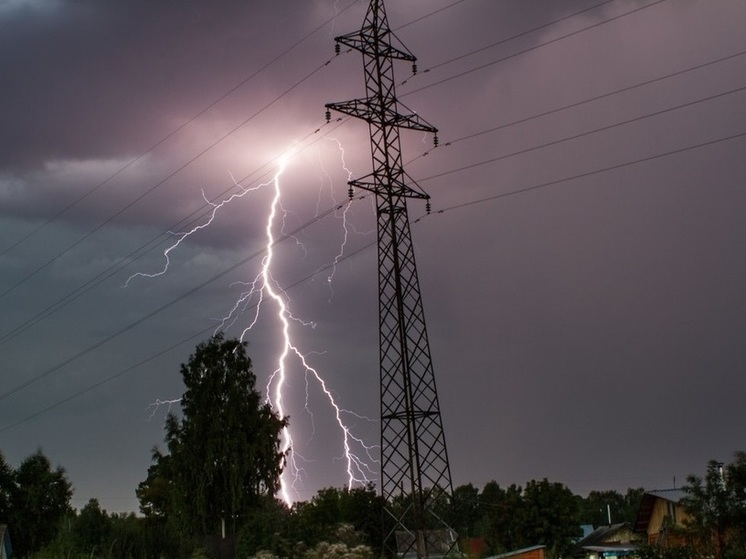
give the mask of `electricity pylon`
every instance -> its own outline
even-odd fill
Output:
[[[404,128],[437,134],[436,129],[411,111],[401,112],[395,93],[394,60],[405,60],[415,64],[416,59],[390,31],[383,0],[371,0],[360,31],[335,38],[338,53],[341,44],[362,53],[365,76],[366,98],[326,104],[328,120],[332,109],[366,121],[370,132],[373,172],[362,179],[349,181],[351,195],[354,186],[376,194],[378,249],[381,433],[381,491],[385,501],[383,550],[388,554],[418,558],[441,557],[456,550],[456,536],[440,516],[452,493],[452,483],[413,249],[407,206],[407,198],[430,200],[428,195],[403,171],[399,129]]]

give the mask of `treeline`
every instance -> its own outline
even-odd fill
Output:
[[[288,419],[278,417],[255,388],[256,380],[243,342],[218,335],[199,345],[180,371],[186,389],[180,401],[181,414],[167,416],[164,453],[155,448],[146,477],[136,488],[141,516],[106,513],[94,498],[78,512],[69,505],[73,490],[62,466],[54,468],[40,450],[13,469],[0,454],[0,524],[7,524],[17,559],[124,559],[197,558],[218,555],[240,559],[370,559],[381,556],[381,543],[393,527],[387,524],[381,497],[373,486],[351,489],[324,488],[311,500],[288,507],[275,499],[286,458],[279,443]],[[643,489],[629,489],[624,495],[615,491],[593,491],[586,497],[577,496],[561,484],[544,479],[506,487],[490,481],[481,490],[471,484],[456,487],[452,496],[440,498],[427,506],[459,534],[462,550],[469,550],[471,557],[483,557],[537,544],[545,545],[550,559],[567,557],[586,523],[594,526],[635,521]],[[712,464],[705,478],[689,477],[690,524],[682,540],[687,542],[679,557],[746,558],[746,455],[741,453],[727,469]],[[385,505],[388,510],[411,505],[404,496]],[[670,557],[667,550],[644,550],[662,554],[645,557]]]
[[[13,469],[0,454],[0,522],[8,525],[16,558],[115,559],[199,558],[213,556],[220,532],[209,534],[186,531],[171,511],[153,508],[150,500],[141,501],[141,514],[108,514],[93,498],[78,512],[71,507],[72,487],[61,465],[55,468],[40,450]],[[597,527],[613,523],[634,522],[644,490],[640,488],[628,489],[625,494],[615,491],[593,491],[584,497],[576,495],[562,484],[544,479],[503,487],[492,480],[480,490],[471,483],[456,487],[451,498],[435,504],[436,512],[459,534],[461,550],[469,557],[483,557],[536,544],[546,545],[549,558],[569,557],[585,523]],[[270,496],[261,496],[242,514],[231,520],[236,532],[225,537],[236,559],[371,559],[381,557],[383,501],[373,485],[351,489],[326,488],[319,491],[310,501],[296,503],[290,507]],[[691,516],[675,531],[676,543],[663,548],[643,546],[638,555],[644,559],[746,558],[746,453],[737,453],[732,464],[709,463],[705,477],[689,476],[683,503]]]
[[[109,514],[93,498],[78,512],[71,507],[72,487],[61,465],[53,468],[48,458],[39,450],[14,469],[0,456],[0,521],[7,523],[16,557],[73,558],[80,557],[148,559],[207,556],[210,540],[204,533],[187,531],[166,509],[153,507],[152,499],[143,499],[140,514]],[[631,489],[624,495],[614,491],[593,491],[586,498],[575,495],[562,484],[543,480],[503,488],[494,481],[486,484],[481,491],[471,484],[455,487],[452,499],[437,504],[438,512],[459,535],[465,544],[468,540],[484,541],[477,554],[492,554],[537,543],[548,545],[552,555],[558,557],[566,553],[578,537],[581,524],[605,525],[609,508],[615,523],[633,520],[642,489]],[[236,533],[227,535],[237,559],[256,557],[277,557],[291,559],[311,559],[315,557],[340,557],[360,559],[379,557],[381,553],[383,502],[373,485],[350,489],[323,488],[310,501],[297,503],[290,507],[268,495],[258,499],[246,513],[232,520]]]
[[[463,541],[468,538],[484,541],[485,547],[479,548],[492,555],[538,544],[546,545],[548,554],[552,557],[564,557],[582,535],[582,524],[597,527],[613,523],[634,522],[644,490],[640,488],[628,489],[625,494],[610,490],[604,491],[591,491],[586,498],[574,494],[562,484],[543,479],[530,481],[524,486],[514,484],[504,488],[493,481],[486,484],[481,492],[471,484],[456,487],[446,517]]]

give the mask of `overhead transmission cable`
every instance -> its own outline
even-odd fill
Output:
[[[39,312],[0,337],[0,346],[8,342],[79,298],[91,289],[110,278],[154,248],[156,244],[161,246],[167,243],[170,238],[169,233],[181,227],[190,227],[199,220],[204,218],[210,213],[212,206],[203,205],[142,245],[136,248],[126,255],[119,258],[112,264],[96,275]],[[297,150],[297,146],[322,130],[329,123],[325,123],[320,127],[309,133],[298,142],[293,148],[289,148],[244,177],[237,184],[245,183],[251,177],[259,173],[292,149]],[[212,201],[216,200],[230,192],[236,186],[234,184],[215,196]],[[254,180],[252,184],[256,184],[262,177],[266,177],[272,171],[268,170],[258,178]],[[344,118],[339,118],[336,125],[332,127],[331,132],[339,127]],[[302,152],[319,140],[315,140],[298,151]]]
[[[564,137],[527,148],[522,149],[446,171],[418,179],[419,182],[424,182],[459,172],[504,160],[513,157],[581,138],[594,134],[651,118],[706,102],[718,99],[741,92],[746,91],[746,85],[710,95],[706,97],[684,103],[614,123],[595,128],[587,131]]]
[[[651,3],[634,9],[629,11],[589,25],[579,29],[508,55],[504,56],[492,61],[480,65],[471,69],[463,71],[451,76],[406,92],[398,96],[401,98],[432,88],[495,65],[502,62],[569,38],[637,13],[667,1],[668,0],[656,0]]]
[[[265,249],[261,249],[199,284],[181,295],[121,329],[69,358],[59,364],[0,394],[0,401],[62,368],[158,314],[254,258],[264,253]],[[609,166],[564,178],[485,198],[478,201],[466,202],[435,213],[443,213],[448,210],[467,206],[553,185],[645,162],[738,138],[743,137],[746,133],[740,133],[734,135],[689,146],[619,164]],[[478,166],[546,147],[631,123],[640,121],[709,100],[723,97],[727,95],[746,90],[746,86],[723,92],[709,97],[652,113],[561,139],[478,163],[457,168],[420,179],[421,182],[463,171]],[[293,236],[306,227],[338,209],[338,204],[308,221],[292,232],[284,234],[273,245]]]
[[[285,95],[304,82],[323,67],[331,63],[333,58],[328,60],[313,72],[292,86],[237,127],[195,156],[121,210],[106,220],[75,243],[20,280],[5,291],[0,294],[0,298],[11,292],[81,243],[150,193],[232,134],[239,128],[281,99]],[[41,229],[62,215],[127,168],[159,146],[190,123],[213,107],[262,71],[276,62],[355,4],[354,1],[303,37],[251,75],[222,95],[178,128],[165,137],[139,156],[97,185],[91,190],[59,212],[36,230]],[[424,19],[460,3],[465,0],[459,0],[419,18],[415,21]],[[40,320],[49,315],[46,308],[30,320],[35,320],[43,314]],[[0,338],[0,344],[4,343],[16,330]],[[6,252],[33,234],[35,230],[11,247],[5,250]],[[63,299],[75,293],[77,289],[63,298]],[[99,273],[92,281],[101,276]],[[59,304],[59,300],[51,306]]]
[[[480,199],[458,204],[439,210],[428,215],[442,214],[448,211],[497,200],[503,198],[545,188],[655,160],[738,139],[746,138],[746,131],[735,134],[703,142],[625,162],[530,186]],[[187,338],[107,378],[95,384],[49,406],[10,425],[0,428],[0,433],[9,430],[98,387],[157,358],[196,337],[215,328],[211,327]],[[281,290],[283,294],[335,265],[332,263],[313,272]],[[347,260],[374,246],[377,242],[373,241],[340,258],[336,264]],[[179,300],[188,296],[231,270],[226,270],[215,277],[205,282],[181,296]],[[65,363],[47,371],[31,382],[39,380],[66,365]],[[106,340],[82,352],[80,356],[93,350],[110,340]],[[0,401],[11,394],[7,392],[0,395]],[[427,215],[417,219],[412,223],[420,223]],[[237,265],[230,268],[235,269]]]
[[[286,89],[279,95],[221,136],[166,176],[105,220],[81,237],[55,256],[0,293],[0,299],[13,291],[30,279],[89,238],[95,233],[111,222],[157,189],[230,136],[275,104],[318,72],[332,62],[332,57]]]
[[[570,136],[565,137],[536,146],[520,150],[454,169],[446,171],[420,179],[420,183],[426,181],[470,169],[479,166],[484,165],[561,143],[577,139],[596,133],[657,116],[704,102],[709,101],[746,90],[746,86],[741,87],[711,95],[707,97],[685,103],[622,121]],[[161,307],[153,313],[142,318],[128,326],[106,339],[104,343],[125,332],[144,321],[171,306],[183,298],[190,295],[195,291],[224,275],[238,266],[263,253],[262,250],[232,266],[226,271],[215,276],[205,283],[184,295]],[[292,233],[284,236],[277,240],[278,243],[291,237],[317,220],[316,218],[302,225]],[[336,210],[340,206],[334,206],[319,215],[324,216]],[[0,394],[0,400],[18,390],[13,390],[9,393]],[[95,344],[90,350],[96,349],[100,344]],[[616,167],[609,167],[601,170],[608,170]],[[82,354],[73,357],[77,360]],[[537,188],[547,186],[541,185],[533,188]],[[570,179],[560,179],[561,182]],[[593,171],[592,174],[602,171]],[[493,199],[493,197],[488,197],[487,200]],[[26,386],[20,386],[19,390]],[[68,364],[69,360],[62,365]],[[553,181],[547,184],[554,184]],[[88,353],[87,349],[83,354]],[[45,374],[38,378],[43,378]],[[36,382],[36,378],[31,381]],[[724,59],[731,58],[726,56]],[[703,67],[700,65],[695,68]],[[466,203],[467,206],[472,203]]]
[[[0,429],[0,433],[7,431],[66,403],[84,394],[94,390],[137,368],[166,354],[194,339],[215,330],[214,325],[210,327],[179,341],[160,351],[94,384],[48,406]],[[278,294],[283,294],[308,281],[317,275],[328,270],[342,262],[350,259],[375,245],[375,241],[364,245],[340,258],[336,262],[332,262],[316,270],[312,273],[279,290]],[[246,307],[247,310],[256,308],[259,303],[255,303]],[[0,395],[0,400],[6,396]]]
[[[637,159],[577,174],[559,179],[553,180],[490,196],[453,205],[443,209],[434,211],[428,215],[442,214],[449,211],[496,200],[561,184],[567,182],[585,178],[635,165],[689,152],[698,149],[728,142],[746,137],[746,131],[710,140]],[[426,215],[415,221],[421,221]]]
[[[453,2],[434,11],[419,17],[395,28],[394,31],[399,31],[403,29],[419,22],[453,7],[468,0],[457,0]],[[609,1],[615,1],[613,0],[606,0]]]
[[[244,78],[186,120],[180,125],[157,141],[144,151],[130,160],[121,167],[50,217],[0,252],[0,257],[24,242],[65,214],[129,168],[179,133],[190,124],[213,108],[257,76],[275,64],[341,15],[358,3],[354,0],[278,54],[252,73]],[[467,0],[457,0],[451,4],[420,17],[403,25],[405,27],[448,9]]]
[[[54,366],[1,393],[0,394],[0,401],[39,381],[109,342],[169,308],[250,261],[262,255],[267,251],[267,247],[263,247],[244,258],[236,262],[173,299],[135,320],[113,333],[101,339],[97,342],[67,358]],[[284,233],[275,240],[269,247],[273,247],[286,240],[294,237],[297,233],[338,210],[343,204],[337,204],[314,217],[288,233]]]
[[[190,124],[213,108],[261,73],[275,64],[310,38],[330,23],[340,15],[355,5],[354,0],[332,17],[328,19],[271,59],[262,66],[230,88],[173,130],[158,140],[143,152],[133,158],[102,181],[98,183],[19,239],[0,252],[1,257],[46,227],[93,194],[109,182],[179,133]]]
[[[553,181],[549,183],[546,183],[532,187],[528,187],[525,189],[521,189],[520,191],[516,191],[511,193],[506,193],[496,196],[501,198],[502,196],[514,194],[520,192],[524,192],[531,189],[536,188],[540,188],[545,187],[551,184],[554,184],[558,182],[562,182],[570,180],[577,177],[570,177],[557,181]],[[638,162],[656,158],[661,157],[684,150],[689,149],[693,149],[696,147],[702,147],[700,146],[694,146],[687,148],[682,148],[682,150],[677,150],[677,151],[664,154],[660,154],[652,157],[637,161],[625,163],[620,166],[630,165]],[[615,168],[618,168],[619,166],[615,166],[609,168],[593,171],[590,174],[594,174]],[[634,11],[638,11],[640,10],[665,1],[666,0],[660,0]],[[738,135],[718,140],[719,141],[723,141],[734,138],[742,136],[743,134]],[[471,205],[469,204],[479,203],[479,201],[472,201],[474,202],[469,202],[457,207],[465,205]],[[90,348],[90,351],[97,348],[97,347],[103,344],[98,344],[94,347]],[[3,394],[5,395],[0,395],[0,399],[6,398],[5,397],[10,394]],[[443,82],[439,82],[426,87],[431,87]],[[448,79],[447,81],[461,76],[454,76]],[[589,173],[585,173],[587,174],[579,175],[578,178],[583,176],[587,176]],[[702,145],[709,145],[710,143],[714,143],[717,141],[713,141]],[[439,213],[443,213],[442,212],[453,208],[448,208],[439,212]],[[492,197],[487,199],[481,201],[487,201],[496,197]],[[575,32],[575,34],[581,31],[587,30],[588,28]],[[606,23],[613,20],[608,20],[601,23]],[[543,46],[550,43],[545,43],[538,46]],[[624,17],[622,16],[618,16],[612,19],[618,19],[618,17]],[[185,296],[187,296],[192,293],[188,292]],[[628,15],[633,12],[628,13],[623,15]],[[140,322],[144,321],[146,319],[142,319]],[[435,178],[434,176],[428,178]],[[492,63],[500,62],[496,61]],[[460,3],[457,2],[453,4]],[[737,56],[736,54],[732,56]],[[456,172],[455,170],[451,172]],[[475,71],[475,69],[471,71]],[[460,75],[464,75],[463,73]],[[218,279],[217,278],[212,279]],[[561,37],[564,38],[566,37]],[[550,41],[553,42],[555,41]],[[529,49],[532,50],[534,49]],[[661,79],[663,78],[658,78]],[[656,81],[658,80],[653,80]],[[414,92],[409,92],[412,93]],[[61,367],[56,367],[59,368]]]
[[[591,11],[603,6],[618,1],[616,0],[605,0],[597,4],[585,8],[549,22],[508,37],[450,59],[430,66],[424,70],[402,81],[399,85],[404,85],[416,77],[426,74],[436,69],[464,59],[490,49],[550,27],[567,20]],[[420,20],[418,19],[397,28],[397,31]]]
[[[746,50],[735,53],[651,79],[598,95],[576,102],[565,105],[526,117],[515,120],[493,127],[440,143],[438,147],[447,147],[463,141],[525,123],[570,109],[579,107],[583,105],[631,91],[649,85],[698,70],[745,55]],[[429,154],[433,150],[429,150],[407,162],[411,163]]]

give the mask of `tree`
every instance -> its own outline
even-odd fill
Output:
[[[253,557],[262,552],[272,552],[282,557],[289,557],[292,546],[289,540],[289,531],[291,520],[291,511],[284,503],[272,497],[265,497],[260,505],[252,510],[243,524],[236,546],[238,557]]]
[[[746,557],[746,452],[737,452],[733,462],[727,466],[713,460],[708,463],[707,472],[704,478],[692,475],[688,476],[686,485],[683,489],[686,495],[681,502],[690,516],[687,527],[704,552],[719,557]]]
[[[453,491],[451,502],[446,519],[447,524],[462,538],[466,538],[474,536],[477,523],[478,523],[480,514],[479,499],[479,490],[470,483],[456,487]]]
[[[549,482],[546,478],[540,481],[533,480],[528,482],[525,488],[523,496],[524,510],[526,515],[523,528],[523,545],[543,544],[548,546],[548,555],[555,558],[565,556],[572,547],[573,543],[581,534],[579,519],[579,509],[577,500],[572,492],[561,483]]]
[[[580,535],[578,499],[570,490],[560,483],[551,483],[546,478],[540,481],[530,480],[524,488],[513,484],[504,490],[494,481],[486,484],[479,499],[479,504],[483,519],[478,530],[483,531],[489,551],[496,554],[538,544],[547,545],[549,557],[563,557],[572,546],[574,540]]]
[[[645,489],[641,487],[635,488],[628,488],[624,496],[625,502],[625,511],[622,517],[624,521],[633,525],[639,512],[642,498],[645,493]]]
[[[218,534],[224,521],[227,533],[235,534],[251,508],[257,506],[262,496],[273,495],[278,489],[284,458],[280,449],[280,435],[288,423],[276,415],[268,404],[262,404],[260,394],[255,389],[256,378],[245,350],[246,344],[234,339],[226,341],[221,333],[198,345],[186,364],[182,364],[181,373],[186,390],[181,400],[182,419],[170,413],[166,422],[166,441],[170,455],[170,460],[156,456],[156,469],[149,473],[145,486],[140,486],[141,505],[155,513],[165,506],[169,514],[177,516],[183,528],[197,534]],[[164,490],[166,496],[157,496],[159,477],[164,475],[172,487]]]
[[[506,489],[501,488],[495,481],[490,481],[484,487],[479,499],[479,505],[483,520],[482,534],[485,538],[489,550],[495,554],[513,550],[521,547],[522,518],[523,504],[522,487],[513,483]]]
[[[171,500],[173,492],[173,482],[174,476],[171,464],[172,460],[171,456],[163,454],[155,447],[152,452],[153,463],[148,469],[147,478],[138,484],[136,495],[140,503],[140,511],[144,516],[154,519],[166,519],[171,508]]]
[[[289,534],[289,538],[312,546],[324,541],[331,543],[344,543],[350,545],[364,544],[379,552],[383,538],[381,520],[383,513],[383,498],[377,494],[373,485],[349,489],[325,488],[318,491],[309,503],[297,503],[293,510],[292,528],[293,532]]]
[[[22,558],[42,548],[55,538],[61,521],[70,510],[70,500],[72,493],[72,487],[66,476],[65,470],[60,466],[53,470],[47,457],[39,450],[24,460],[13,476],[15,485],[12,503],[12,511],[10,519],[11,535],[15,553]]]
[[[641,499],[644,492],[644,488],[628,488],[624,495],[615,490],[597,491],[590,491],[587,497],[581,499],[581,523],[590,524],[596,528],[609,524],[609,512],[611,517],[611,524],[627,523],[633,524],[639,509]]]
[[[111,520],[104,509],[102,510],[97,499],[91,498],[81,511],[75,521],[74,528],[75,539],[79,550],[87,554],[92,554],[96,551],[101,552],[107,544],[110,537],[111,527]]]
[[[0,521],[7,521],[10,517],[12,509],[12,501],[15,491],[15,485],[13,469],[6,461],[3,454],[0,451]]]

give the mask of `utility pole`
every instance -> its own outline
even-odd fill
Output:
[[[373,173],[349,183],[351,197],[354,186],[372,192],[376,199],[378,243],[380,385],[381,415],[381,489],[384,500],[384,552],[389,555],[423,558],[444,556],[457,549],[456,536],[439,515],[449,503],[452,492],[452,483],[416,267],[407,208],[407,198],[429,200],[429,196],[403,171],[399,129],[403,128],[432,133],[437,147],[437,129],[410,111],[401,112],[395,93],[394,60],[411,61],[414,72],[416,59],[391,32],[382,0],[370,0],[361,31],[335,38],[337,53],[342,45],[362,53],[367,97],[326,105],[328,120],[332,109],[368,122],[371,144]]]

